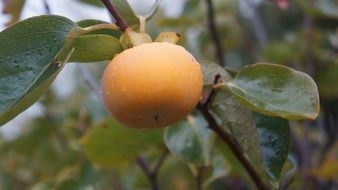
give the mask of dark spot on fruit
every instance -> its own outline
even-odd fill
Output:
[[[159,119],[159,115],[156,115],[153,117],[156,122],[159,123],[160,122]]]

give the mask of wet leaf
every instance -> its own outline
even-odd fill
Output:
[[[75,27],[75,23],[66,18],[59,16],[54,16],[50,15],[46,16],[33,17],[18,23],[6,29],[0,33],[0,95],[0,126],[13,118],[18,114],[23,111],[39,99],[39,98],[52,82],[60,70],[70,51],[64,51],[60,53],[66,42],[65,39],[70,30]],[[70,44],[71,38],[68,42]]]
[[[188,162],[198,165],[202,165],[206,166],[210,165],[210,153],[213,143],[214,135],[211,130],[208,129],[206,124],[201,119],[197,120],[192,116],[188,116],[188,121],[183,121],[176,125],[172,126],[165,129],[164,138],[165,143],[171,153],[179,157]]]
[[[319,110],[319,96],[316,84],[311,77],[306,74],[284,66],[272,64],[263,63],[259,64],[254,64],[246,67],[239,71],[233,81],[226,83],[226,88],[244,104],[255,111],[268,115],[275,116],[279,116],[286,119],[314,119],[318,116]]]
[[[283,168],[287,158],[290,143],[290,139],[289,124],[287,120],[280,118],[275,117],[271,117],[256,113],[255,118],[256,126],[258,131],[260,143],[260,147],[262,154],[263,159],[264,167],[266,173],[270,179],[272,185],[276,188],[278,188],[279,182]]]
[[[238,102],[236,98],[228,92],[219,90],[217,90],[216,95],[214,99],[211,104],[211,108],[221,120],[221,124],[222,128],[231,134],[238,141],[242,148],[258,171],[263,173],[263,166],[259,143],[258,135],[257,130],[255,126],[255,119],[252,111],[247,108]],[[204,78],[204,82],[206,91],[211,90],[207,88],[214,82],[214,77],[217,73],[221,75],[221,81],[231,81],[232,79],[228,73],[223,67],[213,63],[202,64],[202,69]]]

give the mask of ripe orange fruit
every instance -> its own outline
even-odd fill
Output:
[[[105,69],[102,80],[102,91],[104,103],[107,109],[116,119],[127,127],[144,129],[164,127],[176,123],[190,113],[197,104],[201,96],[203,83],[200,65],[190,53],[181,46],[165,42],[155,42],[151,43],[145,43],[126,50],[116,56]]]

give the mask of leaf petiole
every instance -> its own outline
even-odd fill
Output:
[[[98,24],[83,28],[81,28],[81,32],[79,32],[83,35],[90,32],[103,29],[115,30],[119,30],[119,27],[117,25],[110,23],[101,23],[103,24]]]

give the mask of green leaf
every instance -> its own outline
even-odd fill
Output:
[[[221,66],[212,62],[200,61],[201,65],[201,69],[203,74],[203,78],[204,86],[207,87],[211,87],[209,86],[213,85],[214,79],[217,74],[221,75],[221,80],[225,81],[229,81],[233,79],[232,78],[230,74]]]
[[[214,134],[208,129],[206,124],[201,120],[198,122],[194,116],[188,116],[188,121],[183,121],[176,125],[169,127],[165,129],[164,138],[165,143],[171,153],[181,158],[186,161],[197,165],[201,165],[206,166],[210,165],[210,153],[213,143],[214,138]]]
[[[231,168],[230,163],[228,163],[220,153],[219,153],[212,157],[212,172],[210,176],[203,182],[203,189],[205,189],[216,180],[228,176],[230,173]]]
[[[97,30],[86,33],[86,35],[101,34],[109,35],[115,37],[115,38],[119,38],[122,34],[123,33],[119,30],[103,29],[99,29],[101,30]],[[104,21],[92,19],[85,19],[87,20],[82,20],[76,23],[83,28],[99,24],[107,24],[109,23]]]
[[[228,92],[218,90],[214,99],[211,105],[211,109],[214,111],[221,121],[222,125],[222,128],[231,134],[238,141],[242,148],[249,158],[252,164],[263,174],[263,166],[259,143],[258,133],[255,127],[255,119],[252,111],[251,111],[244,106],[238,102],[236,98]],[[221,74],[221,80],[225,81],[229,81],[232,79],[226,70],[222,66],[212,63],[202,64],[202,70],[204,78],[205,90],[208,90],[208,86],[212,84],[214,80],[214,76],[217,74]]]
[[[214,100],[212,103],[212,109],[217,115],[221,120],[222,124],[222,128],[230,133],[239,143],[245,153],[248,157],[250,161],[256,168],[260,173],[264,173],[263,170],[263,160],[261,155],[258,132],[255,126],[255,118],[252,111],[247,108],[238,102],[236,98],[227,92],[218,91]]]
[[[289,124],[287,120],[280,118],[275,117],[271,117],[260,114],[255,114],[256,122],[256,126],[258,130],[260,142],[260,146],[263,157],[264,168],[266,173],[270,179],[272,184],[276,188],[278,188],[279,182],[283,168],[287,158],[290,143],[290,139]]]
[[[45,16],[33,17],[18,23],[6,29],[0,33],[0,50],[1,48],[0,58],[0,126],[13,118],[18,114],[23,111],[39,99],[39,98],[51,83],[61,69],[62,63],[66,59],[69,52],[65,52],[59,53],[65,43],[65,39],[70,30],[75,27],[74,23],[68,19],[60,16]]]
[[[75,49],[69,61],[74,62],[95,62],[107,60],[111,60],[114,56],[122,51],[122,48],[120,44],[119,40],[111,36],[99,34],[95,35],[87,35],[75,38],[74,41],[73,45]]]
[[[126,21],[128,25],[134,29],[139,29],[140,21],[139,23],[139,18],[137,17],[127,1],[128,0],[111,0],[112,3],[115,7],[121,16]]]
[[[106,167],[110,167],[115,166],[135,160],[138,155],[142,152],[146,150],[150,147],[161,145],[162,141],[162,129],[154,129],[145,131],[129,128],[123,126],[115,120],[110,117],[103,122],[97,125],[90,128],[81,139],[81,143],[88,158],[94,163],[101,166]]]
[[[260,64],[255,64],[245,67],[238,73],[233,81],[225,83],[226,89],[238,98],[242,103],[255,111],[272,116],[279,116],[286,119],[314,119],[318,116],[319,110],[319,96],[316,84],[311,77],[306,74],[284,66],[273,64],[262,63]]]

